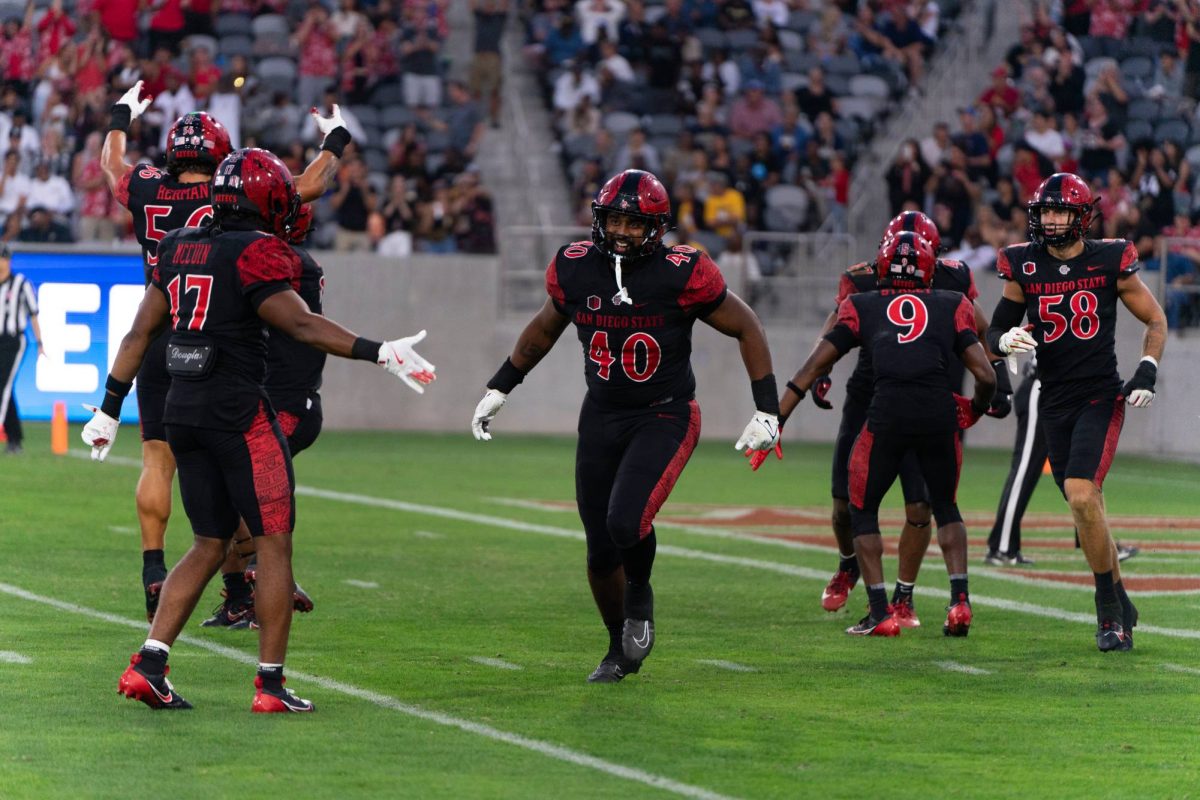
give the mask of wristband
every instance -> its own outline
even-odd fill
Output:
[[[128,105],[121,103],[113,105],[110,112],[110,121],[107,131],[119,131],[127,134],[132,121],[132,112]]]
[[[495,390],[507,394],[523,381],[526,374],[519,369],[511,362],[511,358],[508,357],[487,385],[488,390]]]
[[[100,411],[112,418],[119,420],[124,399],[132,389],[132,382],[123,382],[109,374],[106,380],[105,394],[100,407]]]
[[[1159,366],[1157,359],[1152,356],[1146,355],[1141,358],[1140,362],[1148,362],[1154,366],[1156,370]]]
[[[342,158],[345,147],[351,142],[352,137],[349,131],[343,126],[339,126],[331,131],[325,136],[321,146],[321,150],[330,151],[335,157]]]
[[[1005,359],[998,359],[990,363],[996,375],[996,390],[997,394],[1006,393],[1011,395],[1013,391],[1011,379],[1009,377]]]
[[[799,399],[803,400],[806,396],[806,392],[798,387],[796,384],[789,380],[786,384],[786,388],[789,389],[798,395]]]
[[[351,351],[351,358],[358,360],[371,361],[369,362],[378,363],[379,353],[383,343],[367,339],[363,337],[358,337],[353,343]]]
[[[129,394],[132,389],[132,382],[124,382],[117,379],[110,373],[107,377],[105,386],[106,392],[113,394],[123,399]]]
[[[770,373],[762,378],[751,381],[751,389],[756,409],[761,412],[778,416],[780,409],[776,382],[774,374]]]

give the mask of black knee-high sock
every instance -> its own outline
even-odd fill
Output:
[[[653,527],[650,533],[634,546],[622,551],[622,560],[624,565],[626,581],[625,600],[625,617],[633,619],[653,619],[653,593],[649,583],[656,549],[656,536]]]

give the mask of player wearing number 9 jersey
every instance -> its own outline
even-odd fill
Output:
[[[576,326],[584,360],[587,391],[579,417],[576,474],[577,506],[586,532],[588,580],[601,617],[609,633],[609,649],[588,681],[615,682],[638,669],[654,643],[653,602],[650,580],[656,545],[654,517],[669,495],[697,442],[701,423],[691,363],[691,331],[697,318],[739,341],[757,410],[739,443],[758,450],[775,446],[778,439],[778,400],[767,341],[759,319],[740,298],[728,290],[716,264],[704,253],[688,246],[664,247],[670,209],[667,193],[656,177],[641,170],[626,170],[607,181],[594,202],[592,239],[561,247],[546,271],[547,301],[520,336],[511,355],[490,382],[472,421],[476,439],[491,439],[487,427],[511,392],[546,354],[571,322]]]
[[[1053,476],[1071,508],[1081,544],[1096,581],[1097,645],[1102,652],[1132,649],[1132,629],[1138,616],[1122,585],[1116,547],[1107,525],[1101,489],[1113,457],[1123,423],[1125,402],[1140,408],[1150,404],[1166,335],[1166,319],[1158,303],[1139,277],[1136,247],[1125,240],[1093,240],[1085,238],[1092,220],[1093,200],[1089,185],[1076,175],[1057,172],[1041,184],[1029,204],[1029,243],[1007,247],[998,254],[997,271],[1007,283],[986,335],[993,351],[1011,355],[1037,350],[1037,376],[1042,382],[1039,409]],[[1146,326],[1142,360],[1131,380],[1123,385],[1116,367],[1115,332],[1118,299]],[[1020,327],[1026,316],[1032,325]]]

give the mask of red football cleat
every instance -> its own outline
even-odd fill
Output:
[[[142,672],[137,668],[141,661],[141,653],[131,655],[130,664],[119,679],[118,693],[130,699],[138,700],[157,710],[168,710],[191,709],[192,705],[174,691],[172,684],[166,677],[170,667],[165,667],[162,675],[153,675]]]
[[[948,608],[948,614],[943,627],[944,636],[964,637],[968,635],[973,616],[971,606],[965,595],[960,595],[960,600]]]
[[[253,713],[270,713],[311,712],[315,711],[315,706],[309,701],[298,697],[288,689],[282,688],[278,691],[264,689],[261,676],[256,676],[255,681],[256,692],[251,709]]]
[[[903,628],[917,628],[921,626],[921,622],[915,613],[915,609],[911,601],[902,601],[893,604],[889,604],[888,609],[889,614],[894,618],[899,626]]]
[[[831,579],[823,591],[821,602],[822,606],[826,611],[835,612],[842,608],[848,600],[848,596],[858,581],[858,576],[846,571],[838,571]]]
[[[893,617],[889,615],[880,620],[875,620],[868,614],[855,625],[846,629],[846,633],[853,636],[869,636],[892,637],[899,636],[901,632],[901,627]]]

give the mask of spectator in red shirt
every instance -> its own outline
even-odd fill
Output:
[[[75,23],[64,13],[62,0],[53,0],[52,4],[37,26],[39,34],[39,56],[44,57],[57,55],[61,47],[74,36],[76,29]]]
[[[112,39],[126,43],[133,43],[138,38],[138,11],[143,4],[143,0],[94,0],[93,8],[98,15],[100,23],[103,28]]]
[[[733,103],[730,113],[730,129],[734,136],[749,139],[760,133],[768,133],[775,127],[782,123],[782,113],[778,105],[773,99],[766,97],[763,84],[757,80],[749,80],[744,86],[742,97]]]
[[[99,131],[93,131],[87,137],[83,150],[76,154],[72,170],[72,184],[79,192],[79,239],[83,241],[111,241],[115,236],[116,231],[112,216],[112,195],[107,186],[100,162],[102,135]]]
[[[185,24],[185,28],[188,34],[214,35],[214,19],[215,13],[214,0],[187,0],[183,7],[183,13]]]
[[[194,47],[191,52],[191,63],[189,83],[193,95],[199,105],[205,106],[209,98],[215,90],[222,74],[220,68],[213,63],[209,50],[204,47]]]
[[[32,31],[32,18],[35,6],[30,2],[27,8],[24,20],[10,19],[5,22],[3,28],[3,39],[0,43],[0,63],[3,67],[3,78],[13,84],[21,96],[29,96],[30,82],[34,76],[35,67]]]
[[[990,107],[1006,118],[1012,116],[1018,107],[1020,98],[1019,92],[1008,79],[1008,68],[1004,65],[996,67],[992,72],[992,83],[989,88],[982,92],[977,101],[977,105]]]
[[[335,82],[338,66],[336,47],[336,34],[329,20],[329,11],[323,6],[317,5],[309,8],[294,38],[300,53],[299,67],[298,104],[301,109],[307,109],[314,106],[317,100],[328,85]]]
[[[164,46],[174,55],[179,53],[180,45],[186,33],[182,6],[184,0],[160,0],[155,4],[157,9],[150,19],[150,43],[152,51]]]

